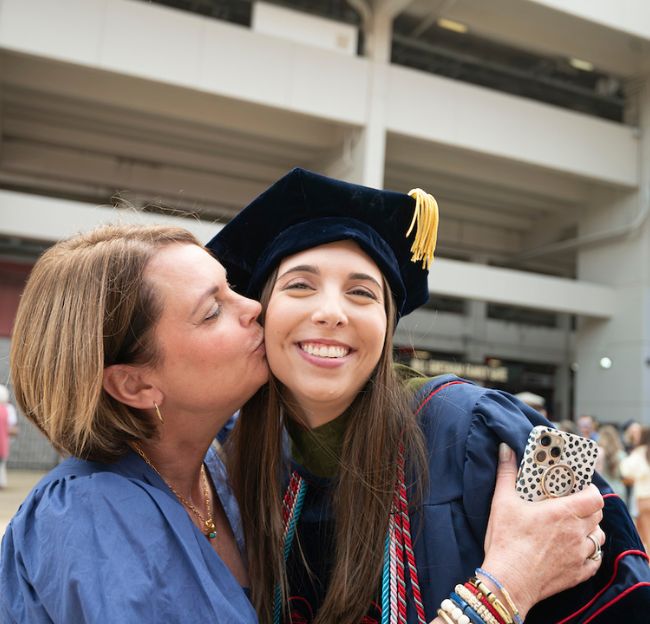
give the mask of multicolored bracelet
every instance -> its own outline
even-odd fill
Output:
[[[454,620],[441,608],[437,610],[437,614],[445,623],[446,624],[455,624]]]
[[[514,602],[505,588],[495,577],[481,568],[477,568],[475,572],[476,575],[463,585],[458,584],[447,599],[443,600],[437,614],[445,624],[523,624],[523,620]],[[507,604],[507,607],[499,598],[478,576],[479,574],[490,580],[497,588]]]
[[[441,610],[452,619],[455,624],[472,624],[470,619],[463,611],[456,601],[452,599],[444,599],[441,604]]]
[[[512,613],[512,616],[515,624],[523,624],[523,621],[515,604],[505,587],[491,574],[482,568],[477,568],[475,571],[475,575],[480,574],[494,583],[506,601]]]
[[[451,600],[458,604],[462,610],[464,614],[468,617],[472,624],[484,624],[484,620],[478,612],[468,602],[464,600],[456,593],[452,592],[450,595]]]
[[[476,588],[485,599],[494,609],[499,614],[499,618],[506,624],[514,624],[513,620],[508,610],[498,598],[481,580],[476,577],[473,577],[469,580],[469,584]]]
[[[469,591],[473,593],[476,597],[488,610],[497,620],[501,624],[508,624],[487,598],[482,592],[469,582],[463,584]]]
[[[463,585],[457,585],[454,591],[459,597],[466,601],[469,606],[477,613],[485,624],[506,624],[495,617],[483,603],[470,591]]]

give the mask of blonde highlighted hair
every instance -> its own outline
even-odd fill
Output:
[[[46,251],[34,266],[21,299],[13,332],[10,359],[11,374],[16,401],[24,413],[47,437],[60,452],[82,458],[100,461],[113,461],[128,450],[128,442],[154,436],[156,425],[144,414],[117,401],[103,390],[103,370],[113,364],[139,364],[156,363],[158,356],[151,332],[161,312],[161,305],[144,275],[147,264],[154,254],[163,247],[174,243],[201,245],[189,231],[181,228],[162,226],[106,225],[57,243]]]

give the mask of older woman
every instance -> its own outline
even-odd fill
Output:
[[[607,498],[604,525],[608,537],[602,569],[602,498],[595,486],[566,498],[533,503],[516,498],[514,484],[515,463],[505,446],[496,493],[497,449],[504,442],[521,454],[532,425],[548,423],[536,412],[505,393],[483,389],[450,376],[429,380],[392,366],[392,335],[398,319],[427,301],[427,270],[435,244],[438,211],[433,199],[418,189],[407,195],[360,187],[296,169],[274,184],[230,222],[208,245],[226,266],[235,289],[263,300],[265,339],[272,380],[245,406],[233,436],[232,478],[240,504],[247,542],[254,601],[261,621],[310,623],[405,622],[472,623],[553,622],[646,622],[650,574],[636,534],[620,501]]]
[[[38,260],[29,279],[18,310],[11,350],[11,371],[15,394],[21,409],[61,453],[71,456],[46,476],[29,495],[7,529],[2,545],[0,572],[0,621],[25,623],[138,622],[256,622],[256,616],[243,588],[249,585],[237,507],[225,478],[224,467],[210,444],[229,416],[267,380],[268,374],[258,317],[261,305],[230,290],[224,268],[185,230],[167,227],[106,226],[56,244]]]

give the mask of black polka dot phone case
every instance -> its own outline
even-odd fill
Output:
[[[535,501],[567,495],[581,490],[591,482],[598,453],[597,444],[592,440],[544,426],[538,426],[533,428],[529,436],[517,477],[516,490],[524,500]]]

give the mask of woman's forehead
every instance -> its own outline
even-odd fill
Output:
[[[356,270],[356,266],[363,266],[377,274],[382,275],[376,263],[355,241],[349,240],[341,240],[309,248],[286,257],[281,261],[279,266],[280,270],[292,264],[307,262],[315,262],[326,265],[333,265],[341,261],[352,262],[355,264],[349,266],[350,270]]]
[[[172,243],[161,248],[152,256],[145,270],[149,277],[153,276],[164,279],[175,278],[191,280],[195,276],[200,275],[204,272],[209,272],[215,274],[225,274],[225,269],[212,255],[199,245],[182,243]]]

